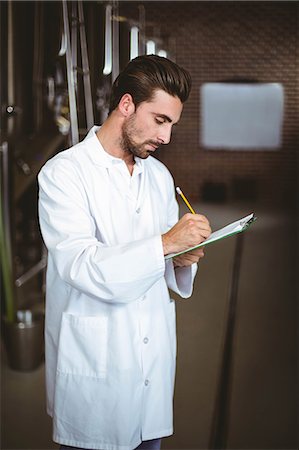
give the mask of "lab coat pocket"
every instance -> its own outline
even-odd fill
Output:
[[[57,371],[62,373],[99,378],[106,378],[107,354],[108,318],[104,316],[78,316],[66,313],[63,313],[59,342]]]

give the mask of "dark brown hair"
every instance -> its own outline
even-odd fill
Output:
[[[183,104],[187,99],[191,89],[191,76],[187,71],[170,60],[166,58],[155,55],[145,55],[137,57],[130,61],[122,72],[117,77],[113,84],[110,99],[109,114],[117,107],[122,96],[127,93],[131,95],[136,108],[142,102],[151,100],[154,94],[155,90],[159,89],[163,90],[173,96],[177,96]]]

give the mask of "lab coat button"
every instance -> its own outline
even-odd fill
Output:
[[[149,340],[146,336],[143,340],[144,343],[147,344]]]
[[[147,378],[144,383],[146,387],[147,385],[148,387],[149,381]]]
[[[140,208],[137,208],[136,211],[137,214],[141,213],[140,212]]]

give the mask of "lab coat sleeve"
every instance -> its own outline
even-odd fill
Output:
[[[38,176],[39,186],[39,217],[41,230],[44,241],[53,259],[60,277],[72,286],[83,292],[100,300],[113,302],[124,303],[137,299],[144,295],[165,273],[165,264],[161,236],[155,236],[141,240],[119,245],[110,246],[97,240],[95,236],[95,225],[88,208],[88,200],[83,186],[80,182],[80,174],[69,160],[60,159],[58,163],[52,163],[42,169]]]
[[[198,267],[195,263],[188,267],[180,267],[174,268],[173,259],[170,259],[165,262],[165,276],[168,287],[173,291],[178,294],[183,298],[187,298],[192,295],[194,278],[197,272]],[[174,187],[173,185],[171,191],[169,195],[168,210],[168,230],[178,221],[178,205],[174,193]]]

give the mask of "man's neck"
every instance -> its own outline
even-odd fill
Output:
[[[113,157],[122,159],[126,164],[131,175],[132,174],[135,162],[133,154],[124,151],[121,146],[121,123],[116,119],[112,117],[108,117],[96,134],[104,150]]]

